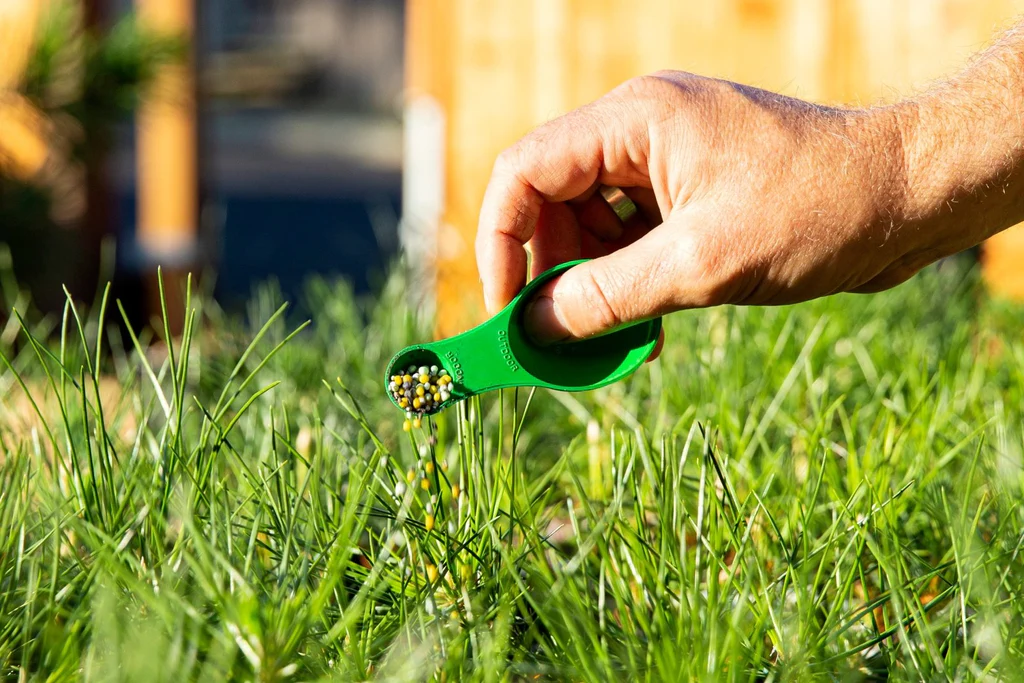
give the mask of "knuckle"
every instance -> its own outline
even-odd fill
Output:
[[[522,141],[500,152],[495,161],[490,182],[485,197],[485,205],[481,212],[481,220],[486,220],[491,232],[510,236],[520,241],[525,241],[531,236],[533,223],[540,209],[538,201],[528,189],[532,186],[524,180],[522,156]],[[478,245],[482,242],[478,234]]]
[[[523,183],[532,185],[537,176],[543,169],[547,161],[545,152],[548,147],[549,139],[553,137],[546,124],[528,133],[498,155],[496,166],[502,174],[515,179]]]
[[[593,108],[583,107],[548,122],[535,129],[499,155],[498,166],[499,172],[525,186],[531,187],[546,197],[559,196],[565,193],[568,189],[590,184],[597,173],[601,147],[601,127]]]
[[[667,70],[659,70],[633,78],[630,82],[637,91],[647,91],[662,92],[666,90],[675,90],[682,86],[692,83],[697,77],[687,71]]]
[[[663,103],[676,100],[680,91],[670,76],[671,72],[658,72],[654,74],[637,76],[623,83],[617,94],[635,102],[656,103]]]
[[[533,184],[538,184],[549,174],[548,167],[549,163],[544,152],[547,146],[545,142],[546,132],[542,129],[538,129],[521,139],[515,146],[513,172],[524,181],[528,180]]]
[[[661,70],[637,78],[636,88],[638,93],[644,94],[663,100],[671,100],[677,103],[681,100],[691,103],[697,99],[699,95],[714,87],[715,81],[685,71]]]
[[[672,139],[684,136],[696,147],[707,145],[714,136],[715,124],[713,115],[715,98],[712,92],[715,86],[713,81],[687,72],[675,71],[660,71],[632,79],[624,85],[628,99],[643,112],[651,135],[658,139]]]
[[[506,148],[500,152],[496,158],[494,166],[494,175],[501,176],[514,174],[518,166],[521,156],[520,147],[521,143],[518,143]]]
[[[682,71],[667,69],[660,69],[641,77],[648,79],[658,81],[673,81],[678,78],[690,75]]]
[[[631,95],[640,96],[653,93],[663,89],[665,85],[665,81],[657,73],[641,75],[631,78],[622,84],[621,88]]]

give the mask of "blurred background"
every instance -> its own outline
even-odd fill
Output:
[[[422,305],[440,307],[440,334],[455,332],[479,320],[478,278],[471,248],[478,210],[494,156],[533,126],[595,98],[632,76],[668,67],[727,78],[821,102],[886,101],[954,70],[1024,10],[1024,0],[489,0],[0,0],[0,239],[10,250],[6,266],[44,311],[60,307],[65,283],[77,299],[92,300],[99,282],[111,281],[132,315],[144,320],[155,306],[154,266],[162,265],[170,279],[194,271],[226,308],[245,302],[256,284],[273,277],[288,298],[295,299],[312,274],[346,277],[357,292],[372,292],[401,252],[414,272],[413,294]],[[1003,235],[984,252],[988,281],[1001,293],[1024,296],[1024,277],[1017,266],[1024,249],[1019,229]]]
[[[396,255],[401,183],[404,6],[400,0],[205,0],[201,2],[106,0],[0,0],[0,139],[0,240],[10,245],[18,282],[30,285],[36,303],[47,310],[63,303],[62,282],[78,297],[90,302],[99,279],[114,279],[116,295],[131,302],[134,315],[145,315],[154,266],[195,271],[227,307],[247,300],[256,284],[275,277],[287,297],[295,300],[309,275],[320,274],[348,277],[357,291],[368,291]]]

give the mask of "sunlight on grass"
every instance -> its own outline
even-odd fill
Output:
[[[391,352],[429,337],[430,324],[404,305],[401,278],[393,278],[374,305],[363,305],[343,286],[314,281],[304,302],[313,325],[294,324],[271,287],[256,294],[244,319],[229,317],[201,297],[190,297],[183,336],[166,350],[141,330],[121,338],[111,327],[119,306],[106,298],[88,315],[69,303],[60,321],[12,321],[2,339],[0,386],[0,664],[5,678],[120,680],[503,679],[631,680],[668,679],[788,680],[816,674],[906,680],[1016,675],[1022,665],[1022,479],[1023,310],[984,299],[973,273],[948,264],[880,297],[841,296],[796,307],[689,312],[666,319],[668,343],[660,360],[621,383],[587,394],[509,391],[460,404],[407,433],[379,381]]]

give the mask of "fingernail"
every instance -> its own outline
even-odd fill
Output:
[[[549,296],[539,296],[529,303],[524,311],[524,327],[529,337],[539,345],[549,345],[567,339],[571,334],[557,317],[553,299]]]

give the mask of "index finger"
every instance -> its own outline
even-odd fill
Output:
[[[646,181],[645,154],[637,154],[638,149],[646,148],[646,125],[635,131],[619,117],[610,116],[600,101],[594,105],[578,110],[542,125],[501,154],[495,164],[481,208],[476,244],[477,259],[487,309],[492,315],[509,302],[525,284],[527,260],[525,246],[533,236],[545,202],[564,202],[584,194],[599,183],[635,185]],[[642,164],[636,156],[644,156]]]

